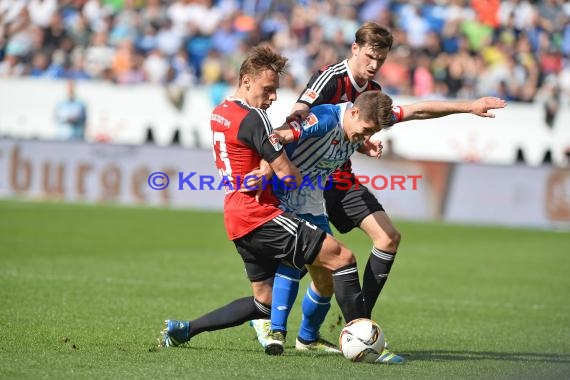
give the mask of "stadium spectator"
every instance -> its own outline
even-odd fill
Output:
[[[115,53],[115,49],[107,44],[107,34],[104,30],[91,34],[91,42],[85,52],[85,67],[88,74],[93,78],[102,78],[108,76],[108,72],[110,71]]]
[[[52,17],[56,14],[58,3],[57,5],[57,0],[31,0],[28,4],[28,8],[32,22],[37,25],[43,28],[48,27],[52,21]]]
[[[195,84],[206,84],[212,80],[201,76],[211,50],[219,52],[221,62],[234,61],[234,54],[266,41],[290,59],[294,80],[289,81],[292,87],[305,82],[309,73],[328,63],[346,58],[358,21],[376,21],[392,30],[395,42],[392,55],[380,73],[384,90],[393,95],[420,95],[424,97],[454,97],[472,94],[477,97],[491,93],[504,94],[511,100],[532,102],[540,92],[546,77],[551,74],[563,82],[570,65],[570,5],[559,0],[524,1],[470,0],[416,1],[361,0],[356,2],[306,0],[302,2],[282,1],[184,0],[143,0],[113,1],[91,0],[72,2],[52,0],[0,0],[0,76],[47,76],[61,79],[78,77],[77,71],[82,79],[107,80],[123,83],[156,82],[156,76],[127,75],[131,80],[119,79],[110,66],[116,51],[127,39],[133,43],[136,67],[147,67],[146,60],[156,60],[155,49],[159,48],[166,64],[178,72],[183,71],[173,58],[183,48]],[[84,51],[85,70],[73,66],[79,64],[75,50]],[[430,57],[430,63],[419,68],[415,58]],[[562,84],[561,101],[566,103],[570,97]]]
[[[143,66],[143,71],[144,71],[146,80],[151,83],[165,83],[167,79],[168,72],[170,67],[167,60],[162,52],[158,49],[153,49],[148,56],[144,61]]]
[[[551,129],[555,127],[556,120],[561,104],[560,98],[561,94],[561,90],[559,86],[552,77],[545,79],[545,85],[543,88],[542,93],[538,95],[538,96],[543,104],[544,114],[544,120],[547,127]]]
[[[56,138],[64,140],[84,140],[87,117],[87,110],[85,104],[80,100],[76,96],[75,82],[70,80],[66,84],[66,89],[67,95],[65,99],[56,104],[54,112],[55,113],[56,129]]]

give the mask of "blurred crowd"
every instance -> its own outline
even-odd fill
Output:
[[[304,86],[312,72],[323,66],[347,58],[356,30],[362,22],[372,20],[392,29],[396,41],[390,56],[377,78],[388,94],[435,98],[471,98],[483,95],[495,95],[511,101],[531,102],[538,99],[556,106],[562,97],[570,97],[570,2],[559,0],[528,1],[468,0],[397,1],[377,0],[107,0],[0,0],[0,77],[41,77],[80,80],[101,80],[128,85],[147,82],[174,85],[183,89],[196,85],[210,85],[221,94],[236,83],[239,66],[249,47],[264,42],[269,43],[290,59],[289,74],[282,82],[283,86],[298,89]]]

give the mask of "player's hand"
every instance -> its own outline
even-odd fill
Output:
[[[265,186],[271,178],[273,174],[271,167],[265,160],[261,160],[260,167],[253,170],[246,174],[244,177],[245,182],[242,185],[239,192],[250,192],[255,191],[256,195],[255,194],[256,201],[260,202],[259,201],[260,196],[263,191]]]
[[[486,117],[493,118],[496,116],[492,113],[488,110],[503,108],[506,107],[506,101],[502,99],[495,97],[482,97],[473,102],[472,113],[476,115],[482,117]]]
[[[381,158],[383,147],[382,142],[379,140],[372,140],[368,139],[363,145],[365,151],[368,156],[377,158],[377,159]]]
[[[263,173],[261,169],[258,168],[253,170],[246,174],[243,178],[244,182],[243,181],[239,190],[241,192],[247,192],[252,191],[257,189],[257,186],[260,186],[262,182],[262,178],[264,177]]]
[[[300,123],[310,114],[310,110],[308,109],[305,109],[301,110],[297,110],[290,114],[286,119],[286,123],[288,123],[292,121],[296,121]]]
[[[241,184],[239,192],[255,192],[255,198],[257,202],[259,202],[261,194],[263,191],[263,170],[259,168],[251,171],[244,176],[245,182]]]

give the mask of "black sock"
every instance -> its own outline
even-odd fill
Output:
[[[368,319],[371,316],[372,310],[387,279],[395,258],[395,253],[386,252],[373,247],[364,272],[362,289],[368,315]]]
[[[245,297],[234,301],[222,307],[200,317],[190,322],[189,338],[205,331],[213,331],[227,328],[237,326],[247,321],[254,319],[268,319],[270,316],[271,306],[263,304],[251,297]]]
[[[335,296],[346,322],[349,322],[355,319],[366,317],[366,311],[362,291],[359,280],[356,264],[351,264],[334,271],[332,272],[334,290]]]
[[[300,272],[300,279],[304,278],[304,277],[308,272],[308,270],[306,266],[303,266],[303,267]]]

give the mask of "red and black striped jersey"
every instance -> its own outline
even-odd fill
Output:
[[[262,158],[268,162],[272,162],[283,153],[283,148],[278,138],[274,133],[268,118],[264,110],[248,106],[240,100],[228,98],[213,110],[211,117],[211,123],[213,150],[215,162],[224,183],[228,183],[224,203],[224,220],[227,233],[230,240],[234,240],[245,235],[283,212],[278,207],[279,203],[272,191],[272,186],[265,186],[257,202],[255,198],[255,192],[241,192],[236,190],[243,186],[241,182],[246,174],[259,167]]]
[[[373,80],[367,81],[362,87],[356,82],[349,69],[348,60],[344,60],[336,64],[327,66],[320,70],[311,77],[305,89],[296,102],[306,104],[310,107],[322,104],[336,104],[346,102],[354,102],[359,95],[366,91],[375,90],[382,90],[381,84]],[[350,158],[338,169],[332,175],[335,180],[341,176],[344,178],[352,173],[351,163]]]

